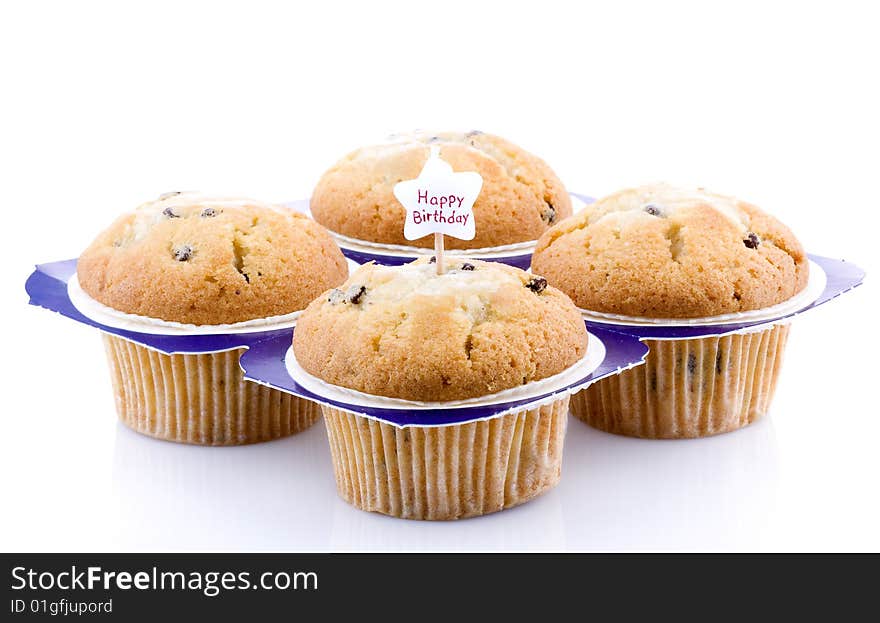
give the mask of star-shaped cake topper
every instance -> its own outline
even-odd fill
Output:
[[[472,240],[475,236],[475,226],[473,214],[473,205],[481,190],[483,181],[478,172],[454,172],[451,166],[440,158],[438,146],[431,146],[431,153],[417,179],[398,182],[394,188],[394,195],[406,210],[404,237],[408,240],[416,240],[432,233],[449,235],[462,240]]]

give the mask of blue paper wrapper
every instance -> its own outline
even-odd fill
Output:
[[[701,326],[633,326],[590,320],[588,326],[590,333],[604,344],[606,355],[599,367],[583,377],[550,392],[522,399],[489,405],[428,409],[385,408],[367,407],[325,397],[302,386],[291,377],[285,364],[285,356],[292,342],[293,328],[287,328],[236,334],[162,335],[125,330],[103,324],[85,316],[73,305],[68,294],[68,282],[77,269],[75,259],[38,265],[26,282],[30,303],[56,312],[73,320],[166,354],[219,352],[243,347],[248,349],[239,361],[247,379],[328,406],[363,415],[399,426],[430,426],[456,424],[494,417],[533,405],[542,404],[568,393],[573,393],[601,379],[643,363],[648,350],[642,339],[689,339],[746,331],[786,320],[820,305],[861,284],[865,275],[864,270],[844,261],[811,255],[810,259],[824,270],[827,278],[824,289],[818,297],[801,308],[770,319]]]
[[[85,316],[71,302],[68,292],[68,281],[75,274],[77,259],[61,261],[38,265],[26,282],[25,288],[30,297],[30,304],[48,309],[81,323],[120,337],[166,354],[186,353],[191,354],[217,352],[248,346],[253,343],[280,334],[290,334],[290,328],[239,334],[161,335],[124,330],[103,324]]]
[[[561,397],[604,377],[642,363],[649,349],[636,338],[612,331],[591,329],[591,334],[602,342],[606,355],[597,369],[553,391],[526,398],[491,405],[427,410],[385,409],[369,408],[324,398],[299,385],[289,374],[283,358],[292,344],[293,328],[238,334],[162,335],[125,330],[103,324],[84,315],[73,305],[68,293],[68,283],[76,270],[76,259],[38,265],[25,284],[32,305],[43,307],[86,325],[167,354],[183,353],[192,354],[224,351],[243,347],[248,349],[240,360],[246,379],[316,402],[376,418],[400,426],[453,424],[489,418],[527,406],[546,402],[556,396]]]
[[[638,338],[617,332],[590,327],[590,334],[602,342],[605,349],[605,357],[596,369],[587,374],[553,390],[521,399],[481,406],[455,406],[429,409],[385,408],[366,406],[332,398],[307,388],[292,378],[288,371],[285,360],[292,341],[292,335],[279,335],[265,339],[253,344],[240,360],[246,378],[321,404],[386,422],[398,426],[432,426],[458,424],[495,417],[534,405],[543,404],[579,390],[596,381],[642,363],[649,350]]]

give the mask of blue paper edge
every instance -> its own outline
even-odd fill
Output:
[[[374,418],[399,426],[429,426],[458,424],[492,417],[509,410],[545,401],[555,395],[562,396],[575,388],[581,388],[601,379],[632,367],[643,364],[649,348],[635,336],[589,326],[590,332],[602,341],[606,349],[606,356],[598,368],[586,377],[551,392],[529,398],[492,405],[423,410],[394,409],[369,407],[328,399],[301,386],[288,374],[284,359],[292,341],[294,329],[286,336],[275,336],[255,343],[240,357],[240,365],[244,371],[245,378],[317,403]]]
[[[851,262],[809,254],[810,259],[823,268],[827,277],[825,289],[815,301],[801,309],[775,318],[742,323],[732,323],[716,325],[694,326],[652,326],[642,325],[636,326],[616,324],[589,318],[590,327],[599,327],[609,330],[630,335],[635,335],[643,339],[685,339],[712,336],[721,336],[755,327],[777,323],[803,313],[819,306],[862,284],[866,274],[864,270]]]
[[[238,348],[247,347],[254,342],[282,334],[290,329],[281,329],[243,334],[209,334],[185,336],[158,335],[129,331],[107,326],[90,319],[79,312],[73,305],[68,295],[67,282],[76,270],[77,259],[71,259],[37,265],[34,271],[27,279],[25,289],[29,296],[29,304],[50,310],[78,322],[167,354],[185,353],[192,354],[223,351]]]
[[[388,266],[398,266],[405,265],[419,258],[409,255],[390,255],[365,252],[358,251],[345,247],[340,244],[340,248],[344,256],[360,264],[364,264],[372,261],[378,264]],[[526,254],[498,256],[489,258],[483,258],[483,261],[488,261],[506,264],[523,270],[527,270],[531,264],[532,254],[527,252]],[[432,250],[425,247],[425,256]]]
[[[288,333],[290,329],[281,329],[243,334],[212,334],[185,336],[167,336],[128,331],[107,326],[94,321],[81,314],[72,304],[67,294],[67,281],[75,273],[77,260],[70,259],[38,265],[26,281],[25,288],[29,296],[29,303],[61,314],[76,321],[167,354],[215,352],[246,347],[257,342]],[[826,287],[816,301],[802,309],[773,319],[721,325],[672,327],[630,326],[592,320],[588,321],[591,328],[602,329],[637,336],[642,339],[682,339],[721,335],[732,333],[753,327],[779,322],[813,309],[862,284],[866,272],[854,264],[845,261],[809,254],[810,259],[822,267],[827,275]]]

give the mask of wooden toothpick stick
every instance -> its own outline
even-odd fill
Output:
[[[436,231],[434,235],[435,241],[435,247],[436,269],[438,275],[444,274],[444,235]]]

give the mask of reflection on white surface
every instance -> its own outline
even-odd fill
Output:
[[[448,552],[473,551],[483,552],[498,551],[561,551],[565,548],[564,527],[559,487],[525,504],[490,515],[454,521],[419,521],[399,519],[361,511],[338,499],[334,507],[330,550],[335,551],[425,551]]]
[[[778,478],[778,455],[775,431],[771,418],[765,418],[741,430],[704,439],[686,440],[644,440],[612,435],[595,430],[572,418],[566,441],[564,471],[560,490],[566,524],[566,548],[572,550],[603,550],[691,548],[698,549],[754,547],[773,510]]]
[[[767,418],[741,431],[701,440],[659,441],[632,439],[599,432],[571,418],[568,427],[562,481],[557,488],[522,506],[483,517],[451,522],[427,522],[396,519],[355,509],[337,497],[324,427],[320,422],[302,434],[269,443],[229,448],[208,448],[163,442],[144,437],[118,424],[113,462],[113,493],[118,505],[117,542],[120,549],[153,550],[421,551],[529,551],[663,549],[685,545],[691,549],[748,547],[758,542],[774,504],[777,476],[777,449],[773,422]]]
[[[334,486],[328,446],[322,422],[306,431],[281,440],[239,447],[203,447],[153,440],[118,424],[113,463],[113,485],[119,513],[117,529],[120,548],[140,550],[189,549],[227,550],[303,550],[320,548],[327,541],[328,519],[335,496],[329,495]]]

